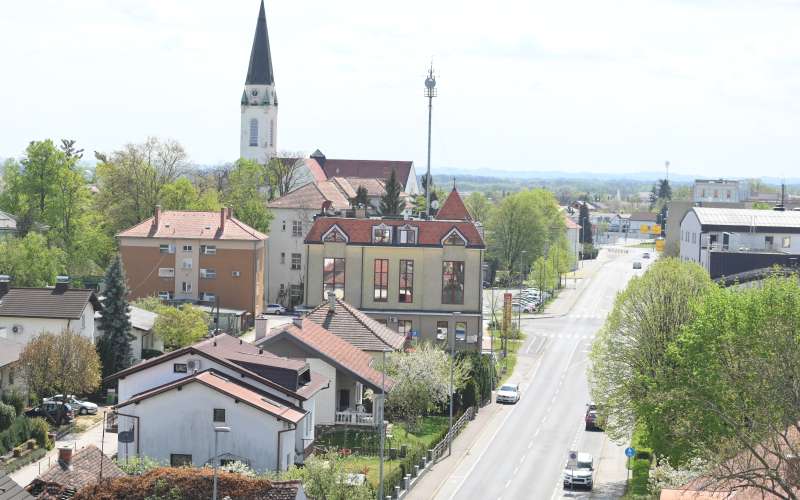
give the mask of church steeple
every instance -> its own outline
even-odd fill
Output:
[[[252,47],[247,75],[245,85],[252,85],[257,84],[264,85],[274,85],[274,78],[266,19],[264,3],[262,0],[261,3]]]

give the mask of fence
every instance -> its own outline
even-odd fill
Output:
[[[457,436],[466,424],[466,423],[474,418],[475,412],[475,407],[470,407],[465,412],[456,422],[441,441],[432,449],[432,460],[435,462],[443,455],[451,440]]]

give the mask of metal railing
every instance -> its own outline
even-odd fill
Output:
[[[342,425],[367,426],[374,426],[374,419],[373,414],[364,412],[340,411],[335,412],[335,423]]]
[[[473,419],[476,411],[475,407],[469,407],[465,412],[454,424],[445,436],[432,450],[432,459],[435,463],[443,455],[448,448],[449,442],[456,437],[467,423],[469,421]]]

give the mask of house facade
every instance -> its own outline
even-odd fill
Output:
[[[120,446],[120,459],[135,455],[151,457],[175,466],[184,465],[203,466],[214,459],[214,427],[230,427],[230,432],[220,437],[219,459],[243,461],[258,471],[283,470],[296,463],[301,463],[313,447],[316,398],[320,392],[328,389],[330,380],[313,372],[305,361],[280,357],[234,337],[222,334],[146,361],[111,376],[105,382],[117,381],[119,401],[115,408],[122,440],[131,440],[127,446]]]
[[[482,268],[485,245],[476,225],[470,220],[438,220],[323,217],[316,220],[305,240],[307,255],[305,304],[313,307],[325,301],[328,291],[410,339],[435,341],[454,341],[459,349],[479,349],[482,335]]]
[[[233,217],[231,210],[224,207],[218,212],[165,211],[156,206],[154,217],[117,234],[131,299],[156,296],[164,300],[199,302],[227,308],[247,311],[253,315],[261,313],[264,302],[264,280],[266,257],[266,236]]]
[[[731,203],[735,204],[747,201],[749,198],[748,182],[744,181],[720,179],[695,179],[692,191],[692,201],[695,203]]]
[[[363,401],[365,389],[370,389],[376,395],[390,392],[394,382],[390,377],[384,377],[373,365],[378,362],[371,355],[358,348],[309,319],[296,318],[293,323],[273,328],[263,337],[256,340],[255,344],[276,355],[306,361],[314,372],[320,373],[331,381],[331,390],[321,392],[315,403],[316,413],[315,423],[319,425],[334,425],[339,424],[369,426],[376,426],[378,422],[373,412],[365,411]]]
[[[712,276],[733,274],[762,267],[768,267],[775,259],[762,256],[771,255],[781,257],[800,255],[800,213],[792,211],[779,211],[723,208],[693,207],[686,213],[680,224],[680,248],[679,255],[681,260],[697,262],[708,270]],[[736,269],[729,266],[727,270],[719,267],[721,261],[736,262]]]

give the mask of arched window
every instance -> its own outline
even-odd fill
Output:
[[[274,126],[274,120],[271,120],[270,122],[269,137],[270,147],[274,147],[274,131],[275,133]]]
[[[249,146],[258,146],[258,120],[254,118],[250,120],[249,129],[250,134],[249,135]]]

